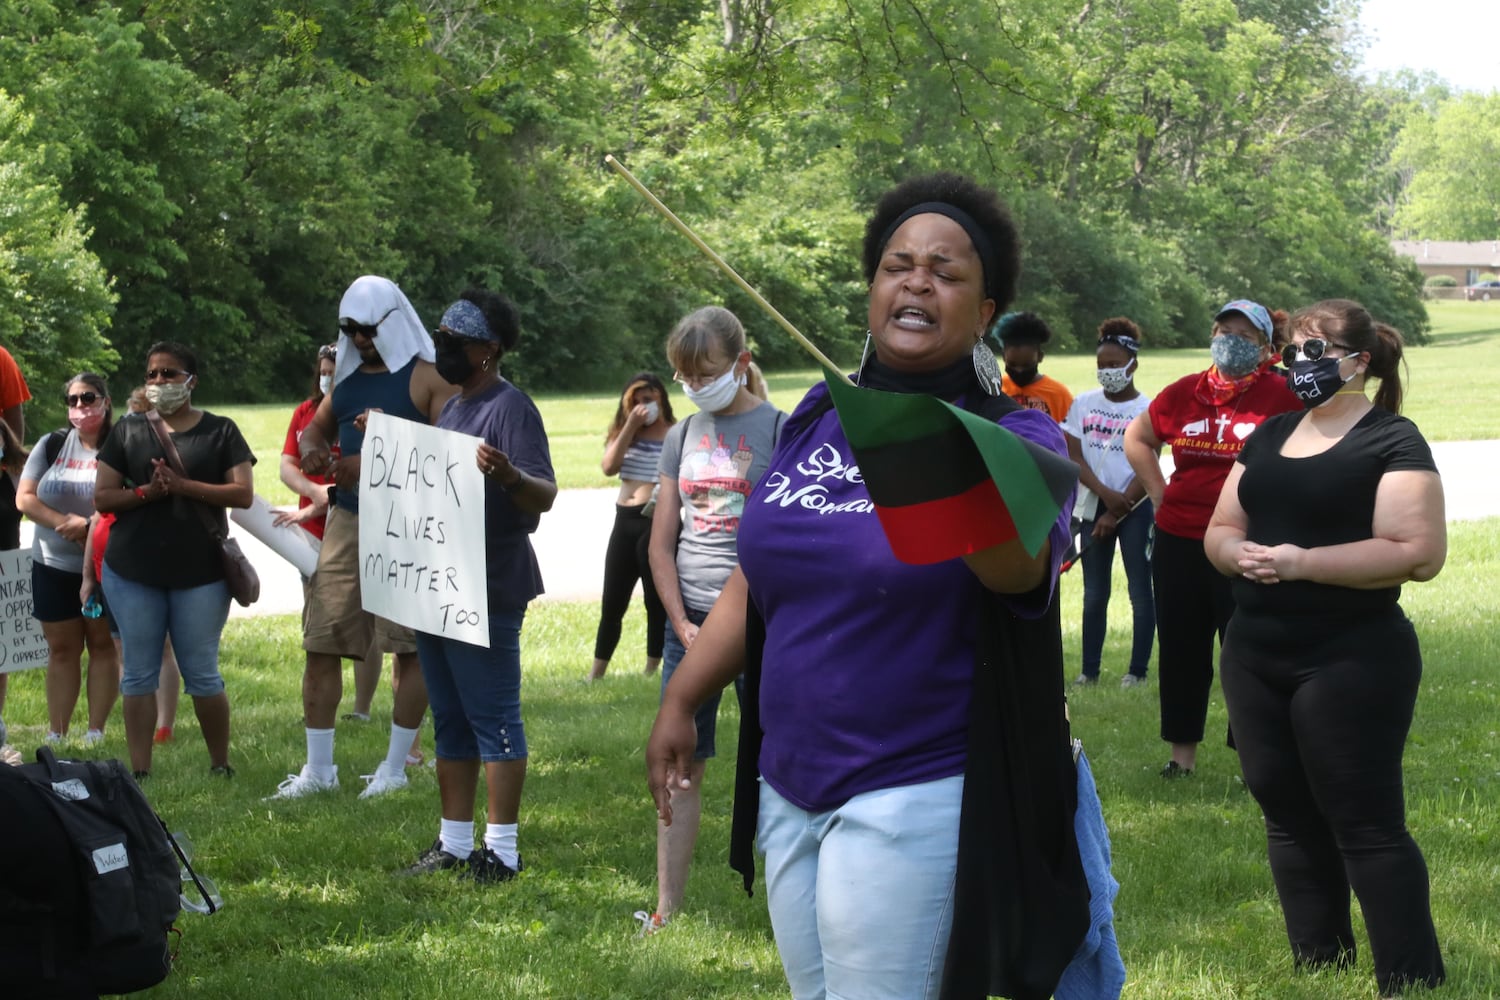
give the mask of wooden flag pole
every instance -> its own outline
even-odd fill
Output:
[[[803,335],[753,287],[748,283],[689,227],[684,223],[611,154],[606,154],[604,161],[632,186],[675,227],[737,285],[763,310],[769,315],[827,371],[842,373],[840,369]]]

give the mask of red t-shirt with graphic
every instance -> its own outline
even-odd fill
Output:
[[[1219,405],[1205,402],[1206,392],[1200,398],[1199,387],[1207,373],[1193,373],[1172,383],[1155,397],[1147,411],[1154,434],[1171,452],[1175,467],[1155,516],[1157,527],[1179,537],[1202,539],[1223,485],[1246,439],[1262,422],[1275,414],[1302,409],[1302,404],[1287,387],[1280,373],[1267,369],[1240,395]]]
[[[299,442],[303,432],[315,417],[318,404],[316,400],[308,399],[299,404],[292,417],[284,443],[282,454],[300,459]],[[326,516],[302,522],[300,526],[318,539],[322,539],[326,520]],[[299,496],[298,510],[311,506],[312,501],[304,496]],[[320,484],[327,483],[328,479],[321,475],[308,475],[310,481]]]

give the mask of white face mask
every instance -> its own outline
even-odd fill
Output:
[[[318,383],[320,394],[325,395],[330,394],[333,383],[333,379],[332,375],[320,375],[318,379]]]
[[[154,383],[146,386],[145,394],[156,410],[164,416],[168,416],[178,411],[189,399],[191,392],[189,381],[179,383]]]
[[[645,404],[647,411],[644,424],[648,426],[653,424],[659,419],[660,411],[659,403],[653,400]]]
[[[1130,365],[1119,368],[1107,368],[1097,369],[1097,380],[1107,393],[1119,393],[1128,387],[1131,382]]]
[[[699,390],[684,384],[684,389],[688,399],[703,412],[716,413],[731,405],[745,381],[745,374],[738,374],[732,368],[708,385]]]

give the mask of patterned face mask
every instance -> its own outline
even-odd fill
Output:
[[[1118,368],[1107,368],[1097,369],[1096,374],[1099,383],[1107,393],[1118,393],[1129,387],[1131,383],[1130,365]]]
[[[1220,373],[1229,378],[1239,378],[1250,374],[1259,366],[1262,352],[1261,346],[1245,338],[1230,334],[1219,334],[1212,338],[1210,346],[1211,359]]]

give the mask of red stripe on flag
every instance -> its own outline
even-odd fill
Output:
[[[894,555],[902,562],[914,565],[932,564],[990,548],[1017,538],[1017,530],[994,482],[986,479],[962,493],[926,502],[896,507],[877,507],[877,513]]]

